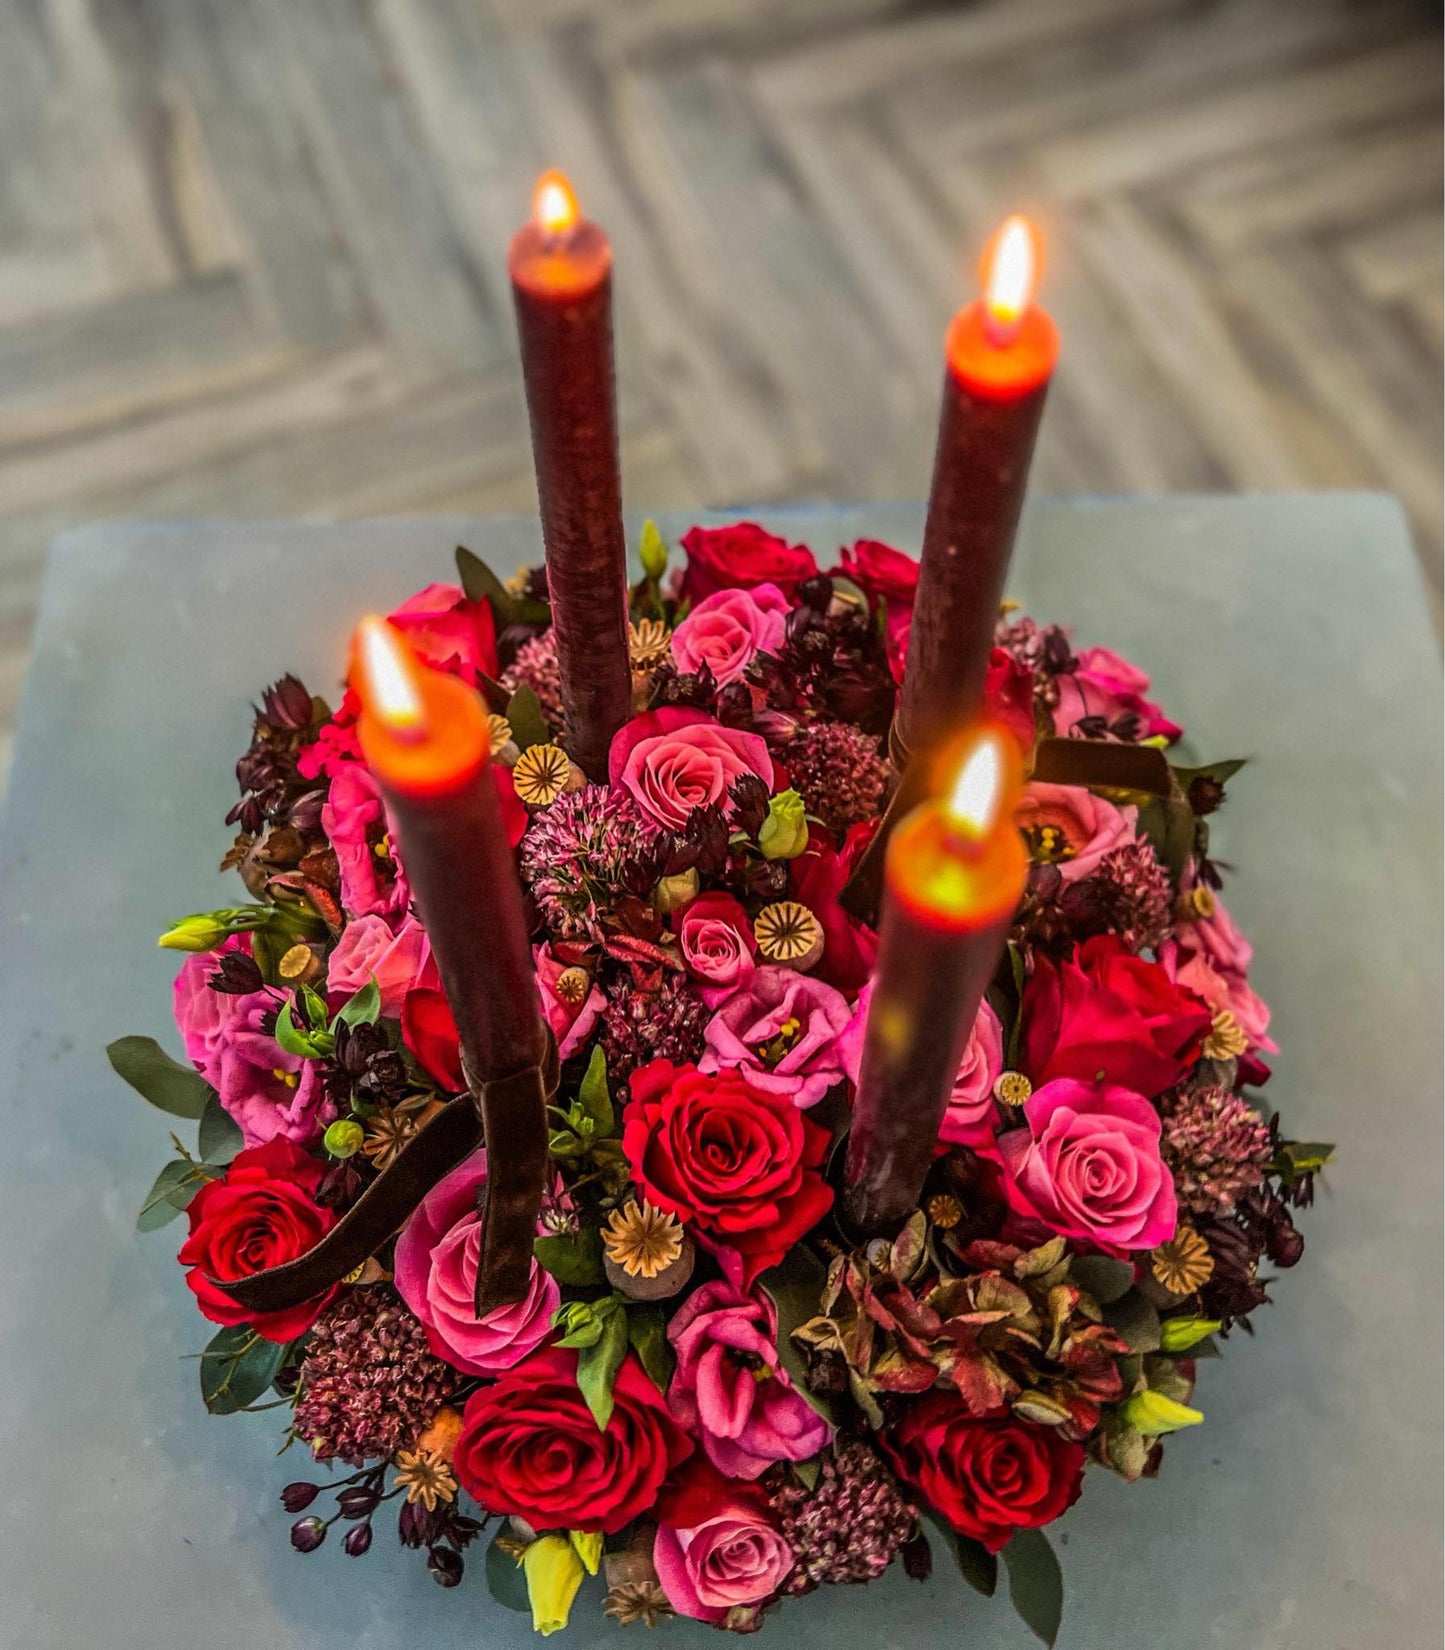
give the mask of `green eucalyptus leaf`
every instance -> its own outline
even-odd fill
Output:
[[[507,705],[506,716],[519,750],[524,751],[532,746],[552,743],[552,734],[543,716],[537,695],[531,687],[523,684],[514,691]]]
[[[660,1305],[638,1305],[627,1310],[628,1338],[646,1373],[661,1393],[665,1393],[671,1381],[675,1360],[665,1332],[665,1315]]]
[[[171,1115],[192,1120],[199,1119],[213,1090],[201,1075],[190,1066],[181,1065],[165,1053],[154,1039],[142,1036],[126,1036],[109,1043],[106,1053],[113,1070],[148,1102]]]
[[[1094,1299],[1102,1308],[1122,1299],[1133,1288],[1134,1268],[1130,1263],[1101,1255],[1076,1257],[1070,1264],[1070,1279]]]
[[[580,1287],[596,1285],[603,1279],[600,1232],[589,1226],[576,1235],[555,1235],[539,1237],[534,1240],[534,1253],[539,1263],[559,1284]]]
[[[585,1115],[593,1121],[595,1134],[604,1136],[613,1133],[615,1118],[607,1080],[606,1060],[601,1045],[595,1045],[592,1051],[587,1069],[580,1085],[578,1099]]]
[[[493,1600],[507,1609],[530,1615],[531,1607],[525,1578],[520,1559],[499,1546],[495,1535],[485,1554],[484,1566],[487,1585]]]
[[[222,1106],[218,1095],[213,1092],[208,1099],[200,1119],[198,1134],[198,1153],[207,1164],[227,1165],[241,1149],[244,1143],[243,1132]]]
[[[1180,789],[1187,794],[1190,784],[1197,778],[1208,778],[1223,786],[1246,765],[1246,759],[1229,759],[1193,767],[1175,766],[1172,771]]]
[[[1104,1320],[1119,1333],[1132,1353],[1145,1354],[1157,1351],[1160,1345],[1161,1328],[1158,1310],[1137,1290],[1104,1307]]]
[[[929,1519],[945,1545],[952,1554],[963,1578],[973,1589],[986,1597],[993,1597],[997,1588],[998,1568],[997,1556],[986,1549],[979,1541],[955,1531],[937,1519]]]
[[[264,1340],[250,1328],[238,1326],[220,1329],[200,1357],[200,1383],[203,1399],[209,1412],[222,1415],[235,1413],[246,1408],[269,1388],[284,1363],[290,1345]]]
[[[183,1213],[200,1188],[210,1177],[196,1165],[183,1159],[174,1159],[165,1164],[147,1194],[137,1218],[137,1230],[145,1232],[159,1229]]]
[[[1002,1555],[1008,1574],[1010,1600],[1025,1623],[1046,1646],[1052,1647],[1057,1639],[1063,1608],[1063,1576],[1056,1557],[1042,1530],[1018,1530],[1003,1549]]]
[[[793,1472],[806,1490],[815,1491],[820,1474],[821,1466],[821,1456],[813,1456],[801,1461],[792,1462]]]
[[[481,558],[465,547],[457,546],[455,556],[459,579],[465,596],[472,601],[490,603],[499,630],[515,622],[515,600],[495,573]]]
[[[604,1321],[600,1338],[593,1345],[583,1348],[579,1353],[577,1372],[578,1385],[600,1430],[606,1429],[614,1408],[613,1388],[617,1373],[628,1348],[629,1332],[626,1312],[619,1310],[611,1313]]]
[[[338,1011],[333,1022],[333,1028],[338,1023],[351,1027],[374,1024],[381,1015],[381,996],[378,982],[374,973],[368,980]]]

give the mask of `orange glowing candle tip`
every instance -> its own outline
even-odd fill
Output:
[[[533,217],[546,239],[555,241],[568,235],[579,223],[581,215],[575,191],[567,176],[556,169],[543,172],[536,185],[533,197]]]
[[[1006,402],[1018,399],[1047,383],[1057,362],[1059,339],[1053,321],[1035,300],[1042,263],[1042,242],[1036,227],[1026,218],[1016,215],[1006,219],[990,239],[980,264],[981,296],[955,314],[947,339],[947,356],[954,378],[971,394],[985,401]]]
[[[1040,261],[1037,230],[1026,218],[1016,215],[1005,220],[989,243],[983,262],[983,286],[987,328],[993,341],[1000,346],[1006,346],[1017,338],[1025,314],[1032,304],[1037,287]]]
[[[426,667],[392,624],[374,614],[361,620],[354,635],[351,680],[361,704],[357,731],[364,759],[383,787],[415,797],[440,795],[472,779],[486,762],[490,751],[490,733],[486,712],[478,695],[458,678]]]
[[[368,712],[376,717],[394,737],[415,740],[425,737],[427,729],[423,696],[417,683],[414,657],[393,627],[380,615],[367,615],[358,623],[355,640],[358,680],[357,689]]]

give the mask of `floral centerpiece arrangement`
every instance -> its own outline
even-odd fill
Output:
[[[858,542],[825,573],[807,548],[745,524],[688,532],[678,576],[649,524],[629,608],[633,707],[595,783],[571,759],[545,576],[501,581],[464,551],[458,585],[429,585],[389,619],[424,662],[481,698],[490,721],[490,779],[521,878],[540,1007],[556,1051],[545,1182],[525,1291],[478,1312],[490,1153],[478,1149],[413,1194],[361,1263],[297,1305],[248,1309],[230,1286],[303,1257],[356,1212],[467,1089],[456,1023],[347,691],[335,710],[290,676],[262,695],[229,821],[245,901],[178,921],[160,942],[185,953],[173,999],[184,1064],[138,1036],[111,1045],[114,1068],[161,1110],[197,1123],[144,1200],[141,1228],[186,1220],[179,1261],[213,1337],[199,1359],[201,1395],[212,1413],[279,1408],[288,1446],[317,1463],[280,1491],[299,1552],[335,1539],[360,1559],[384,1518],[448,1588],[480,1540],[491,1593],[548,1633],[564,1626],[588,1575],[603,1575],[587,1605],[626,1625],[679,1615],[750,1633],[787,1598],[880,1576],[895,1560],[920,1581],[943,1553],[980,1592],[993,1593],[1002,1556],[1014,1605],[1048,1643],[1058,1630],[1062,1582],[1043,1529],[1079,1499],[1086,1470],[1155,1475],[1169,1434],[1201,1423],[1196,1370],[1269,1299],[1270,1273],[1301,1258],[1295,1217],[1330,1149],[1287,1139],[1259,1095],[1270,1075],[1269,1011],[1249,983],[1251,947],[1225,910],[1209,829],[1241,762],[1166,766],[1167,794],[1057,778],[1059,755],[1169,750],[1181,736],[1133,664],[1011,610],[1000,615],[987,675],[987,705],[1030,775],[1017,813],[1028,877],[964,1050],[916,1208],[882,1236],[849,1227],[839,1177],[874,981],[878,934],[846,899],[896,783],[885,744],[906,654],[918,565],[888,545]]]

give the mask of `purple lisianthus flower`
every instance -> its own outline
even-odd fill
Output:
[[[705,1074],[736,1067],[755,1088],[787,1095],[800,1108],[811,1106],[846,1075],[838,1042],[852,1015],[843,993],[815,978],[786,968],[760,967],[748,985],[719,1008],[705,1031],[706,1048],[698,1067]]]
[[[315,1139],[336,1115],[335,1105],[327,1099],[317,1063],[284,1051],[265,1028],[278,1005],[275,993],[262,990],[234,1000],[237,1010],[225,1029],[217,1063],[215,1080],[221,1104],[241,1129],[246,1147],[258,1146],[280,1136],[303,1146]]]
[[[807,1460],[828,1442],[829,1426],[794,1388],[778,1357],[776,1311],[771,1301],[721,1280],[702,1285],[683,1304],[667,1329],[679,1361],[667,1394],[670,1411],[691,1435],[699,1439],[712,1464],[728,1477],[753,1480],[777,1460]]]

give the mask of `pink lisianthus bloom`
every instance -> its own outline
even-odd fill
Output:
[[[495,677],[499,669],[493,616],[489,602],[469,600],[459,585],[435,583],[414,594],[389,615],[390,623],[405,634],[412,647],[428,664],[474,682],[480,672]]]
[[[219,1054],[216,1083],[221,1105],[241,1129],[246,1147],[259,1146],[279,1136],[302,1146],[312,1142],[336,1116],[336,1106],[327,1099],[317,1063],[284,1051],[263,1026],[280,1006],[275,992],[260,991],[236,999],[236,1012],[226,1027]]]
[[[774,583],[762,583],[751,589],[720,590],[700,601],[673,631],[670,644],[674,662],[682,672],[696,673],[706,666],[720,687],[740,678],[758,652],[777,652],[784,638],[789,602]]]
[[[675,922],[681,953],[689,973],[699,984],[699,993],[707,1007],[716,1009],[731,996],[751,983],[755,970],[756,943],[746,911],[736,899],[723,892],[705,892],[694,899],[676,915]]]
[[[810,1107],[846,1076],[838,1044],[852,1014],[842,993],[814,977],[788,968],[758,967],[748,987],[734,995],[714,1014],[705,1031],[706,1050],[699,1061],[699,1071],[711,1074],[725,1068],[737,1068],[754,1088],[788,1096],[798,1108]]]
[[[1129,735],[1135,739],[1161,736],[1171,742],[1180,736],[1182,729],[1165,716],[1160,706],[1144,697],[1151,681],[1148,675],[1107,648],[1093,647],[1078,654],[1075,672],[1058,675],[1056,681],[1060,696],[1053,716],[1056,733],[1067,734],[1082,721],[1098,718],[1110,732],[1121,718],[1133,718],[1137,726]]]
[[[407,916],[395,933],[381,916],[369,915],[353,918],[345,927],[328,960],[327,987],[332,995],[350,997],[375,976],[380,993],[382,1017],[398,1018],[406,995],[420,983],[430,957],[430,945],[424,929],[413,917]]]
[[[880,601],[884,604],[886,629],[885,642],[890,671],[897,683],[902,684],[919,573],[917,560],[880,541],[860,540],[850,549],[844,547],[840,552],[841,561],[834,573],[855,583],[875,606]]]
[[[187,955],[178,972],[173,989],[173,1012],[187,1056],[212,1087],[218,1087],[220,1060],[227,1031],[236,1016],[240,1000],[235,994],[212,990],[206,981],[216,972],[220,957],[233,952],[250,953],[249,935],[231,935],[215,952]]]
[[[987,1000],[980,1004],[939,1131],[939,1142],[968,1147],[978,1155],[999,1158],[995,1136],[998,1117],[993,1089],[1004,1066],[1004,1039],[1002,1023]],[[852,1018],[839,1041],[840,1056],[849,1079],[856,1085],[859,1079],[868,1010],[874,988],[872,981],[859,992]]]
[[[396,864],[395,856],[380,856],[376,850],[387,830],[380,788],[368,769],[360,763],[345,763],[335,772],[322,813],[322,827],[337,856],[344,906],[353,916],[393,916],[405,910],[409,902],[409,890],[400,867],[393,876],[385,858]]]
[[[1017,824],[1039,857],[1056,861],[1066,883],[1092,876],[1108,853],[1135,840],[1137,833],[1137,808],[1131,805],[1118,807],[1082,787],[1047,783],[1028,783],[1017,812]]]
[[[599,1014],[606,1005],[606,998],[598,986],[589,979],[585,993],[576,1002],[559,994],[558,983],[564,974],[571,972],[586,975],[583,969],[570,970],[568,965],[558,959],[548,945],[533,946],[535,972],[544,1018],[557,1040],[559,1057],[565,1061],[577,1052],[593,1029]]]
[[[663,1590],[677,1614],[720,1626],[730,1613],[761,1605],[776,1594],[794,1567],[794,1554],[779,1531],[764,1497],[756,1486],[729,1481],[696,1456],[675,1475],[657,1506],[658,1524],[652,1558]]]
[[[623,786],[649,817],[668,830],[681,830],[694,809],[715,804],[730,816],[735,809],[728,794],[736,781],[746,775],[758,776],[771,791],[774,781],[774,768],[765,741],[758,735],[723,726],[704,712],[683,707],[666,707],[634,717],[615,734],[609,752],[609,778],[613,786]]]
[[[1038,1088],[1023,1109],[1025,1128],[1006,1131],[1000,1138],[1008,1202],[1021,1216],[1041,1220],[1050,1231],[1115,1256],[1152,1248],[1174,1236],[1178,1221],[1174,1180],[1160,1153],[1161,1120],[1145,1097],[1111,1083],[1085,1083],[1063,1077]]]
[[[497,1308],[478,1319],[473,1306],[481,1235],[476,1195],[487,1179],[486,1153],[480,1150],[436,1184],[409,1219],[398,1240],[395,1253],[395,1285],[405,1301],[424,1326],[433,1351],[465,1373],[494,1377],[521,1361],[549,1336],[551,1316],[561,1301],[557,1282],[533,1259],[529,1289],[521,1302]]]
[[[711,1463],[730,1478],[755,1480],[776,1460],[807,1460],[828,1442],[829,1426],[797,1391],[780,1363],[777,1346],[777,1313],[771,1301],[721,1280],[702,1285],[682,1304],[667,1330],[679,1361],[667,1394],[670,1411],[691,1436],[699,1439]]]

